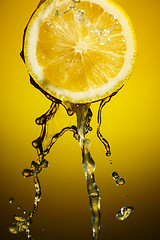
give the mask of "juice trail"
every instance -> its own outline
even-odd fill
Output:
[[[32,142],[33,147],[36,148],[38,157],[36,161],[32,161],[30,169],[24,169],[22,174],[25,178],[32,177],[34,178],[34,181],[36,193],[35,193],[33,209],[25,218],[19,215],[14,215],[15,222],[9,226],[9,231],[14,234],[20,232],[26,231],[28,238],[32,239],[30,232],[30,225],[32,221],[33,215],[37,212],[39,203],[41,198],[41,188],[39,178],[39,174],[43,168],[47,168],[49,164],[45,157],[49,152],[54,143],[67,131],[73,132],[73,137],[78,141],[82,151],[82,165],[85,173],[90,204],[93,233],[93,240],[98,240],[100,231],[100,195],[99,190],[96,184],[94,175],[95,167],[95,163],[91,156],[90,151],[90,141],[87,139],[85,137],[88,132],[92,131],[90,124],[92,117],[92,112],[90,108],[90,104],[75,104],[66,102],[64,103],[58,100],[52,99],[52,103],[50,109],[44,114],[36,119],[36,124],[42,127],[40,135],[37,139]],[[49,131],[50,133],[49,124],[55,116],[60,106],[64,107],[68,115],[68,116],[77,115],[77,126],[73,125],[70,127],[66,127],[57,133],[50,137],[47,135]],[[99,138],[104,145],[107,153],[110,153],[110,148],[107,140],[105,140],[100,132],[101,121],[101,117],[102,109],[107,102],[109,102],[112,96],[101,101],[98,113],[97,134]],[[109,154],[106,155],[109,156]]]
[[[35,193],[33,209],[25,218],[17,214],[14,217],[15,222],[9,225],[9,231],[14,234],[21,232],[26,231],[27,235],[30,240],[32,239],[32,237],[30,233],[30,225],[32,221],[33,215],[37,212],[39,203],[41,198],[41,188],[39,178],[38,176],[40,172],[41,172],[43,168],[47,168],[49,164],[47,160],[44,158],[49,152],[52,146],[57,140],[59,138],[67,131],[72,131],[74,136],[74,138],[78,139],[77,130],[78,129],[74,126],[64,128],[58,133],[54,134],[54,136],[46,142],[44,141],[47,135],[48,125],[48,121],[52,119],[55,115],[59,107],[59,102],[53,101],[50,108],[45,114],[35,120],[37,124],[42,126],[42,129],[40,135],[37,139],[32,142],[33,147],[35,147],[37,151],[38,157],[37,161],[32,161],[30,169],[24,169],[22,173],[22,174],[25,178],[32,177],[34,178],[34,181],[36,193]],[[68,115],[72,115],[70,110],[66,105],[65,109],[66,108]],[[8,200],[11,201],[11,199]]]
[[[100,140],[103,144],[105,148],[106,152],[106,156],[110,156],[111,155],[110,146],[108,142],[102,135],[100,132],[101,123],[101,119],[102,109],[105,105],[107,103],[111,100],[111,97],[109,97],[107,98],[102,100],[100,104],[98,112],[97,127],[97,135]]]
[[[87,187],[89,198],[91,214],[92,225],[93,231],[93,240],[97,240],[99,239],[100,227],[100,195],[99,190],[96,184],[94,175],[95,167],[95,163],[91,156],[90,151],[90,140],[85,138],[85,135],[90,131],[91,131],[90,123],[92,116],[92,114],[89,103],[88,105],[78,104],[80,105],[76,105],[76,109],[75,109],[77,116],[77,128],[79,145],[80,145],[82,152],[82,164],[85,174],[87,183]]]
[[[97,135],[100,140],[103,144],[105,148],[106,152],[106,156],[110,157],[109,156],[111,155],[110,146],[108,142],[102,135],[100,131],[101,123],[101,118],[102,120],[101,114],[102,116],[102,110],[106,103],[108,103],[111,99],[112,97],[116,95],[119,90],[117,91],[114,93],[113,93],[108,97],[102,100],[101,101],[98,112],[97,123]],[[123,87],[122,85],[121,89]]]

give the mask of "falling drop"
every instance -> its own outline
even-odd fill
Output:
[[[18,208],[19,211],[21,207],[20,206],[16,207]]]
[[[26,214],[26,210],[25,211],[24,209],[23,214]]]
[[[118,177],[119,179],[119,176],[117,172],[113,172],[112,175],[112,176],[115,181]]]
[[[120,175],[116,172],[113,172],[112,175],[113,179],[116,180],[116,184],[117,186],[124,185],[125,184],[125,180],[119,176]]]
[[[48,168],[49,164],[49,162],[45,159],[43,159],[42,166],[44,168]]]
[[[33,171],[29,169],[24,169],[22,173],[23,177],[26,177],[24,178],[29,177],[33,176]]]
[[[17,223],[11,223],[9,227],[9,232],[13,234],[17,234],[19,231],[19,227]]]
[[[133,212],[134,208],[133,207],[125,206],[126,207],[122,207],[121,210],[122,211],[120,211],[116,214],[116,218],[119,220],[126,220],[124,219],[128,218],[129,215]]]
[[[119,177],[116,179],[116,185],[124,185],[125,184],[125,180],[123,178]]]
[[[10,197],[9,199],[9,203],[12,204],[14,200],[14,197]]]

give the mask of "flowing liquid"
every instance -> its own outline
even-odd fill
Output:
[[[92,117],[92,112],[90,108],[90,104],[82,104],[64,103],[56,99],[47,93],[37,85],[31,77],[31,83],[43,93],[48,98],[52,101],[50,109],[44,114],[40,117],[36,119],[36,124],[42,127],[40,135],[37,139],[32,142],[33,147],[36,148],[38,157],[35,161],[32,161],[30,169],[24,169],[22,173],[23,177],[27,178],[29,177],[33,177],[35,186],[35,195],[34,199],[33,210],[25,218],[17,214],[14,217],[15,222],[9,225],[9,231],[14,234],[21,232],[26,231],[28,239],[33,240],[30,231],[30,227],[34,214],[37,212],[39,203],[41,198],[41,188],[39,180],[39,175],[41,171],[49,166],[49,164],[45,157],[49,152],[54,143],[62,136],[65,132],[70,131],[73,133],[73,137],[78,141],[81,148],[82,154],[82,165],[85,173],[88,193],[90,205],[92,225],[93,229],[93,240],[98,240],[100,231],[100,195],[98,187],[96,184],[94,175],[95,167],[95,163],[91,155],[90,150],[90,141],[85,138],[86,134],[92,130],[90,126],[90,122]],[[79,0],[72,0],[61,12],[56,6],[56,0],[55,3],[55,13],[52,17],[54,21],[54,18],[71,10],[74,10],[74,15],[75,19],[85,25],[86,28],[92,33],[97,35],[97,39],[101,45],[107,44],[111,41],[108,35],[113,29],[97,29],[91,24],[89,19],[84,10],[78,8]],[[58,110],[60,105],[64,107],[66,111],[69,116],[76,114],[77,118],[77,126],[73,125],[72,126],[63,128],[63,129],[55,134],[48,136],[48,127],[50,122],[54,117]],[[111,155],[110,147],[108,142],[102,135],[100,131],[101,123],[101,118],[102,110],[106,103],[108,103],[111,99],[117,92],[102,100],[99,107],[97,121],[97,135],[100,140],[104,146],[106,153],[106,157]],[[116,216],[118,220],[123,220],[127,218],[133,210],[133,207],[123,207],[120,212],[118,212]],[[124,179],[120,178],[117,173],[118,178],[115,178],[117,185],[122,185],[125,183]],[[20,57],[25,61],[23,55],[23,49]],[[14,199],[13,197],[8,200],[11,204]],[[24,209],[24,215],[26,212]]]
[[[90,204],[92,224],[93,228],[93,240],[99,240],[100,224],[100,197],[99,190],[96,184],[94,175],[95,167],[95,163],[90,153],[90,141],[85,138],[86,134],[93,130],[90,126],[90,122],[92,118],[92,112],[90,108],[90,104],[65,104],[58,101],[52,101],[50,109],[44,114],[40,117],[36,119],[36,124],[41,125],[42,129],[40,135],[37,139],[32,142],[33,147],[36,148],[38,157],[36,161],[32,161],[30,169],[23,169],[22,175],[26,178],[33,177],[35,186],[35,193],[33,209],[25,218],[19,215],[14,215],[15,222],[9,226],[9,231],[14,234],[19,232],[26,231],[29,239],[32,239],[30,232],[30,225],[32,221],[33,215],[37,212],[40,199],[41,199],[41,188],[39,180],[39,175],[41,171],[49,166],[49,164],[45,157],[49,152],[54,143],[67,131],[73,132],[73,137],[78,141],[82,151],[82,165],[85,173]],[[55,115],[58,110],[60,105],[65,107],[66,111],[69,116],[76,114],[77,116],[77,126],[65,127],[59,132],[48,138],[47,134],[48,132],[48,127],[49,123]],[[98,115],[97,130],[98,136],[102,142],[105,146],[105,148],[110,150],[109,145],[107,141],[100,132],[101,121],[101,117],[102,109],[105,104],[101,104],[105,101],[103,100],[102,101],[99,108]],[[9,201],[13,201],[10,197]]]
[[[93,231],[93,240],[98,240],[100,231],[100,195],[98,187],[96,184],[94,175],[95,167],[95,163],[91,155],[90,150],[90,140],[85,138],[86,134],[92,130],[90,124],[92,117],[92,112],[90,108],[90,104],[73,104],[69,103],[65,104],[61,102],[52,100],[51,108],[44,114],[40,117],[36,119],[36,124],[41,125],[42,129],[40,135],[37,139],[32,142],[33,147],[36,148],[38,157],[36,161],[32,161],[30,169],[23,169],[22,175],[26,178],[33,177],[35,186],[35,195],[34,199],[33,210],[25,217],[18,215],[14,215],[15,222],[9,226],[9,231],[14,234],[19,232],[26,231],[27,235],[30,240],[32,239],[30,232],[30,225],[32,221],[33,215],[37,212],[40,199],[41,199],[41,188],[38,176],[43,169],[48,167],[49,164],[45,157],[49,152],[54,143],[67,131],[73,132],[73,137],[78,141],[81,148],[82,154],[82,165],[85,173],[89,198]],[[50,137],[49,138],[47,134],[50,121],[53,119],[59,108],[59,106],[63,106],[69,116],[76,114],[77,118],[77,126],[65,127],[59,132]],[[110,101],[111,97],[115,95],[115,94],[101,101],[98,112],[97,123],[97,135],[98,137],[105,147],[107,157],[111,154],[109,145],[107,141],[100,132],[102,110],[106,103]],[[116,218],[122,220],[126,219],[130,215],[131,211],[127,210],[123,213],[121,208],[121,212],[117,213]],[[117,172],[113,172],[112,175],[115,180],[117,185],[123,185],[125,182],[118,174]],[[12,196],[9,200],[10,204],[14,199]],[[24,209],[24,215],[26,212]]]

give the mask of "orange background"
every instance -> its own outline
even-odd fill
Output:
[[[102,133],[110,143],[112,154],[110,158],[106,158],[104,148],[96,136],[96,114],[98,107],[98,103],[93,105],[93,120],[91,125],[94,129],[94,133],[90,133],[92,156],[96,163],[95,178],[101,194],[101,234],[100,239],[127,240],[157,239],[159,232],[160,196],[159,185],[160,159],[159,154],[160,144],[160,95],[159,91],[160,85],[159,68],[160,44],[159,20],[160,0],[116,0],[116,2],[126,10],[132,21],[136,33],[138,44],[138,55],[135,69],[133,75],[126,85],[103,110]],[[13,214],[22,213],[24,209],[29,213],[32,209],[35,190],[33,179],[24,179],[21,173],[24,168],[29,168],[31,161],[36,159],[36,151],[31,145],[32,140],[36,139],[40,132],[40,127],[35,125],[34,120],[49,108],[50,102],[37,90],[29,82],[29,78],[24,64],[19,56],[22,44],[23,30],[31,14],[38,3],[38,0],[29,0],[25,1],[17,0],[0,1],[0,14],[1,18],[0,25],[1,32],[0,45],[1,58],[0,59],[1,73],[0,102],[1,106],[0,135],[1,165],[0,169],[1,195],[0,201],[1,205],[1,238],[5,240],[28,239],[24,233],[12,235],[8,232],[8,226],[13,220]],[[42,191],[42,198],[38,212],[34,218],[31,227],[33,238],[37,240],[66,239],[77,239],[90,240],[92,232],[88,197],[86,189],[86,182],[81,163],[81,152],[77,143],[72,137],[72,133],[66,133],[55,145],[47,157],[50,164],[49,169],[44,169],[40,176]],[[124,205],[131,205],[136,209],[126,221],[117,221],[115,215]],[[127,182],[124,186],[117,187],[111,175],[113,171],[117,171]],[[15,199],[11,206],[8,200],[12,195]],[[19,204],[21,209],[17,210]]]

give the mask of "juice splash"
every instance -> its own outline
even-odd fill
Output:
[[[46,158],[47,154],[49,153],[51,148],[64,133],[68,131],[72,132],[74,139],[78,142],[82,152],[82,164],[85,174],[90,205],[92,225],[93,240],[98,240],[100,233],[100,193],[96,183],[94,174],[96,166],[90,152],[90,140],[85,136],[92,130],[90,123],[92,118],[91,103],[79,104],[68,102],[64,102],[55,98],[41,88],[39,86],[31,76],[30,78],[31,84],[42,92],[52,102],[48,111],[44,114],[36,119],[36,124],[41,126],[41,132],[39,137],[32,142],[32,146],[37,150],[37,159],[31,162],[31,168],[23,170],[22,174],[24,178],[33,177],[35,188],[35,194],[33,208],[31,212],[27,216],[23,217],[18,214],[14,215],[14,222],[9,227],[9,231],[14,234],[21,232],[26,231],[28,239],[33,240],[30,229],[33,217],[38,210],[38,208],[41,198],[41,187],[39,179],[39,175],[44,168],[48,168],[49,164]],[[62,9],[56,8],[56,0],[55,3],[55,12],[52,17],[52,20],[72,10],[74,13],[75,20],[82,23],[88,31],[96,35],[97,41],[102,45],[109,44],[111,40],[109,35],[115,27],[101,29],[97,28],[91,24],[89,17],[86,14],[84,10],[78,7],[79,0],[73,0]],[[77,121],[77,125],[68,126],[53,134],[52,133],[48,134],[49,130],[49,126],[52,122],[52,121],[60,107],[64,107],[68,116],[76,115]],[[122,86],[108,97],[101,100],[97,117],[97,135],[99,139],[105,147],[106,155],[108,158],[111,154],[110,145],[101,133],[100,129],[102,120],[102,109],[122,87]],[[123,207],[117,214],[116,216],[118,220],[124,220],[130,215],[133,210],[133,207]],[[117,186],[123,185],[125,184],[125,180],[119,176],[118,172],[113,172],[112,174]],[[10,204],[13,202],[14,198],[12,196],[9,200]],[[22,49],[21,57],[25,62],[23,51]],[[25,209],[23,214],[26,214]]]
[[[32,161],[30,169],[23,169],[22,175],[26,178],[33,177],[35,186],[35,195],[34,199],[33,210],[25,217],[18,215],[14,215],[15,222],[9,226],[9,231],[14,234],[19,232],[26,231],[28,238],[32,239],[30,231],[30,226],[33,217],[37,211],[38,207],[41,197],[41,188],[39,179],[39,175],[41,171],[49,166],[46,156],[49,152],[51,148],[54,144],[65,132],[70,131],[73,133],[73,137],[77,140],[80,146],[82,153],[82,165],[85,173],[87,185],[87,189],[89,198],[93,231],[93,240],[98,240],[100,231],[100,193],[98,187],[96,183],[94,174],[95,168],[95,163],[91,155],[90,150],[90,140],[86,138],[87,133],[92,131],[90,124],[92,117],[92,112],[90,106],[92,104],[75,104],[71,103],[66,105],[59,101],[52,100],[51,108],[44,114],[36,119],[36,124],[41,125],[41,132],[39,137],[31,143],[37,151],[38,158],[34,161]],[[70,116],[76,113],[77,119],[77,126],[73,125],[73,126],[63,128],[60,132],[58,132],[51,137],[47,137],[49,123],[54,117],[60,106],[66,108],[66,113]],[[111,97],[115,95],[114,94],[108,98],[101,101],[98,112],[97,123],[97,133],[98,137],[105,147],[106,152],[106,156],[111,156],[110,147],[108,141],[103,137],[100,131],[102,110],[106,103],[110,101]],[[123,220],[127,218],[133,210],[125,208],[116,215],[117,219]],[[113,172],[112,176],[116,181],[116,185],[122,185],[126,182],[118,174],[117,172]]]

